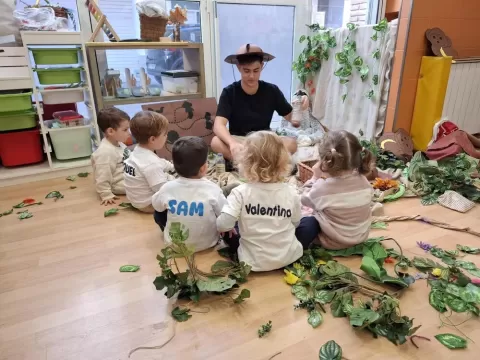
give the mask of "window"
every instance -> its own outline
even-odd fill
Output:
[[[382,7],[382,0],[312,0],[312,23],[317,23],[328,28],[334,28],[345,27],[347,23],[351,22],[360,25],[375,23],[377,22],[378,9]]]

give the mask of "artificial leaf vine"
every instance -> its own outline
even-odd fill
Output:
[[[293,64],[293,68],[302,84],[306,83],[308,77],[313,75],[320,70],[323,60],[328,61],[329,57],[329,49],[336,47],[337,43],[335,37],[331,35],[331,30],[318,25],[319,24],[315,24],[307,26],[313,33],[313,35],[309,36],[302,35],[299,40],[300,43],[305,43],[306,45],[302,52]]]
[[[246,282],[251,269],[251,267],[243,262],[238,263],[221,260],[212,265],[211,269],[211,273],[206,273],[197,268],[195,261],[195,249],[186,243],[189,237],[189,230],[179,222],[170,223],[169,235],[172,242],[161,250],[161,254],[157,255],[157,259],[161,270],[161,275],[157,276],[153,282],[157,290],[162,290],[166,289],[166,294],[167,298],[171,298],[178,293],[178,299],[189,299],[196,303],[198,303],[202,294],[212,294],[210,293],[233,295],[237,296],[231,300],[237,304],[250,297],[250,290],[244,289],[238,294],[234,293],[234,289],[238,288],[240,284]],[[180,272],[177,262],[178,258],[183,258],[188,266],[187,271]]]
[[[265,336],[269,333],[271,332],[272,326],[272,321],[269,321],[265,324],[261,325],[260,329],[258,331],[258,337],[261,338]]]
[[[342,349],[335,341],[331,340],[326,343],[322,345],[319,351],[319,360],[341,360],[342,358]]]

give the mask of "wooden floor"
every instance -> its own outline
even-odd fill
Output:
[[[162,245],[162,235],[150,216],[127,210],[113,217],[103,218],[105,207],[99,206],[90,177],[73,183],[59,179],[0,189],[0,210],[4,211],[25,198],[43,199],[49,191],[60,190],[66,197],[58,201],[44,200],[44,205],[29,208],[35,217],[21,221],[14,214],[0,219],[0,359],[17,360],[126,360],[131,349],[140,346],[153,346],[163,343],[176,331],[176,336],[164,349],[139,351],[132,355],[131,359],[231,359],[266,360],[280,352],[274,360],[317,359],[320,346],[329,340],[336,340],[343,348],[345,357],[350,360],[369,359],[477,359],[480,352],[480,321],[474,318],[458,328],[477,343],[469,342],[467,350],[453,351],[445,348],[433,338],[434,334],[449,332],[459,334],[455,329],[441,328],[438,314],[428,303],[428,290],[425,281],[417,281],[401,298],[402,313],[414,318],[416,325],[423,324],[417,334],[432,338],[431,342],[418,340],[419,350],[409,343],[396,347],[383,338],[375,339],[364,331],[354,331],[345,319],[336,319],[327,314],[321,327],[313,329],[308,325],[306,311],[293,311],[295,301],[280,272],[252,275],[247,285],[253,297],[240,306],[221,301],[221,296],[208,299],[199,307],[209,307],[210,313],[195,313],[188,322],[175,324],[168,315],[168,304],[164,296],[153,287],[152,282],[159,269],[154,257]],[[457,243],[480,247],[480,239],[414,222],[390,224],[389,230],[374,230],[375,235],[384,234],[396,238],[409,256],[425,254],[415,245],[416,241],[429,242],[445,248],[453,248]],[[471,226],[480,231],[480,211],[478,207],[464,215],[437,206],[422,207],[418,199],[406,199],[386,206],[386,215],[403,215],[420,214],[457,225]],[[198,262],[205,270],[218,258],[214,250],[198,255]],[[256,333],[259,326],[269,320],[273,320],[273,331],[265,338],[259,339]],[[118,268],[125,264],[139,264],[142,269],[136,273],[119,273]],[[359,272],[359,258],[341,261]],[[458,324],[467,318],[468,314],[455,314],[450,319]],[[480,265],[480,255],[471,255],[466,258]]]

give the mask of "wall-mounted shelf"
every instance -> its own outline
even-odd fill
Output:
[[[94,94],[95,106],[98,111],[104,108],[120,105],[144,104],[189,99],[206,98],[205,79],[203,44],[199,43],[176,42],[87,42],[85,45],[87,56],[88,65],[90,70],[91,82]],[[99,69],[97,59],[102,58],[106,58],[104,54],[106,50],[110,52],[117,50],[138,50],[162,50],[181,51],[183,59],[183,69],[187,71],[194,71],[199,74],[198,81],[198,92],[180,94],[168,92],[162,90],[160,96],[142,96],[120,97],[106,96],[102,90],[102,86],[105,69]],[[126,69],[114,69],[123,74]],[[164,72],[173,69],[163,69]],[[148,70],[146,64],[143,68]],[[103,55],[98,53],[103,51]]]

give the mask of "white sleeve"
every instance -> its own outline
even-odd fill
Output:
[[[240,216],[243,204],[243,197],[238,187],[232,190],[226,201],[226,203],[223,207],[221,212],[224,213],[228,214],[238,220]]]
[[[222,190],[220,189],[219,189],[217,198],[213,200],[213,204],[212,204],[216,217],[220,216],[221,213],[223,208],[227,202],[227,200],[224,195]]]
[[[301,204],[300,196],[296,194],[294,194],[294,203],[292,211],[292,215],[291,220],[293,224],[297,227],[302,217],[301,208],[302,205]]]
[[[144,171],[144,175],[150,187],[154,192],[158,192],[163,184],[164,184],[169,180],[167,174],[163,170],[163,165],[159,162],[155,162],[148,166]]]
[[[92,157],[92,162],[94,162],[95,174],[94,172],[96,190],[100,197],[102,201],[114,198],[115,196],[112,192],[113,175],[112,164],[115,164],[115,160],[110,157],[108,153],[103,154],[98,154],[100,155],[95,161]]]
[[[155,210],[159,212],[163,212],[163,211],[167,210],[168,207],[166,201],[164,188],[162,188],[152,196],[152,205]]]

